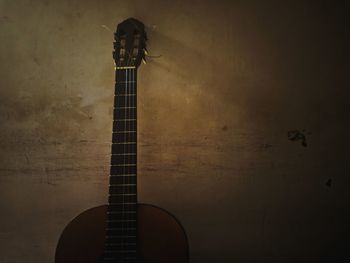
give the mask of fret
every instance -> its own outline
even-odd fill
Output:
[[[132,218],[137,219],[137,214],[130,214],[123,212],[125,213],[119,214],[110,214],[107,216],[113,217],[111,218],[121,219]],[[121,233],[117,236],[118,235],[115,235],[116,237],[112,239],[115,239],[110,241],[113,243],[117,243],[118,241],[119,240],[115,240],[118,236],[121,236],[126,233]],[[109,233],[109,236],[112,236],[112,233]],[[131,234],[135,234],[133,233],[128,233]],[[130,242],[132,241],[131,239]]]
[[[111,144],[136,144],[136,142],[134,141],[130,142],[114,142]]]
[[[114,185],[108,185],[111,186],[124,186],[135,185],[137,184],[118,184]]]
[[[137,217],[137,213],[125,213],[128,211],[124,211],[124,213],[109,213],[108,216],[109,220],[114,220],[131,219],[135,219],[136,221]]]
[[[119,131],[135,131],[137,126],[136,125],[136,119],[127,119],[123,120],[114,120],[113,123],[113,130],[114,132]]]
[[[106,250],[103,252],[110,254],[132,254],[130,253],[134,254],[136,253],[136,249],[130,249],[128,250]]]
[[[106,213],[111,214],[121,215],[128,214],[136,214],[136,211],[109,211]]]
[[[109,213],[109,215],[119,216],[118,219],[129,219],[133,217],[131,216],[135,216],[133,218],[137,219],[136,218],[136,209],[132,208],[129,209],[125,208],[117,208],[109,207],[109,209],[107,213]],[[117,225],[114,222],[113,226]],[[126,226],[126,223],[125,224]]]
[[[136,133],[136,130],[126,130],[124,131],[113,131],[113,134],[121,134],[128,133],[126,134],[131,133]]]
[[[111,212],[119,212],[123,213],[128,212],[136,212],[137,208],[137,204],[135,203],[131,203],[127,204],[122,203],[120,204],[109,204],[108,207],[108,211]],[[131,219],[129,218],[121,218],[124,219]]]
[[[128,203],[130,204],[124,203],[126,204],[109,204],[108,207],[108,211],[136,211],[137,206],[136,203]]]
[[[118,216],[115,218],[110,218],[110,220],[114,220],[131,219],[136,219],[136,213],[135,215],[137,208],[137,204],[131,205],[108,205],[108,212],[116,212],[113,214],[108,214],[111,215]],[[116,224],[114,221],[113,226],[117,225]]]
[[[106,236],[107,240],[106,244],[117,244],[126,243],[124,244],[132,243],[136,243],[136,237],[135,235],[131,235],[127,236],[126,235],[120,236],[113,236],[109,235],[111,236]]]
[[[137,134],[136,136],[137,131],[134,129],[135,130],[130,129],[127,129],[123,130],[113,130],[112,136],[112,140],[114,136],[114,138],[118,138],[120,139],[121,143],[123,141],[125,141],[124,138],[130,138],[132,137],[134,142],[135,140],[136,142]],[[119,138],[123,138],[124,139],[121,139]]]
[[[107,240],[107,243],[118,244],[125,242],[126,243],[136,243],[136,237],[135,235],[131,235],[115,236],[109,235],[111,236],[106,236]]]
[[[136,81],[119,81],[116,83],[136,83]]]
[[[136,153],[119,153],[121,154],[115,153],[117,154],[113,154],[113,156],[134,156],[135,155],[136,157]]]
[[[136,203],[137,205],[137,198],[136,194],[134,195],[110,195],[108,199],[109,203],[109,204],[124,203],[122,202],[129,203]]]
[[[114,109],[122,109],[120,110],[127,109],[135,109],[137,108],[133,106],[131,107],[127,106],[129,107],[114,107]]]
[[[129,118],[130,119],[136,119],[137,113],[136,107],[123,107],[125,108],[118,107],[113,109],[113,119],[116,120]]]
[[[121,243],[108,243],[105,245],[112,246],[116,247],[125,245],[126,246],[132,246],[136,245],[136,242],[125,242]]]
[[[136,185],[134,184],[135,185],[131,185],[115,186],[109,186],[109,190],[110,194],[117,194],[132,193],[136,193],[137,189]]]
[[[132,249],[128,250],[105,250],[106,253],[135,253],[136,251],[135,249]]]
[[[113,209],[116,208],[122,207],[125,210],[136,210],[137,203],[135,202],[127,202],[125,199],[124,202],[110,203],[108,204],[109,208]],[[133,208],[131,209],[125,209],[127,208]]]
[[[108,222],[108,226],[110,226],[112,228],[117,228],[124,227],[135,228],[136,230],[137,226],[137,221],[135,220],[122,220],[124,221],[116,222],[117,221]]]
[[[131,263],[135,263],[137,259],[136,257],[137,253],[136,250],[134,251],[129,251],[125,252],[115,251],[116,252],[110,251],[111,252],[105,251],[104,254],[104,262],[116,262]],[[107,260],[106,258],[107,256]]]
[[[107,243],[105,247],[105,251],[110,251],[106,253],[112,253],[111,251],[114,251],[118,253],[118,251],[125,250],[130,251],[134,250],[137,251],[137,247],[136,243],[122,243],[114,245],[113,244],[109,244]],[[118,262],[117,260],[116,262]]]
[[[116,122],[124,122],[131,121],[129,122],[133,121],[136,121],[136,119],[134,118],[123,118],[114,120],[112,121]]]
[[[123,163],[125,164],[113,164],[109,166],[113,166],[118,167],[123,167],[136,166],[136,164],[129,164]]]
[[[118,182],[118,183],[113,184],[109,184],[109,187],[116,187],[127,186],[131,186],[136,185],[136,183],[137,177],[124,177],[126,178],[120,177],[116,177],[112,178],[109,178],[112,180],[119,179],[115,181]],[[122,194],[117,193],[115,194],[111,194],[110,196],[119,196],[135,195],[132,193],[120,193]],[[120,183],[117,181],[121,180],[121,183]]]
[[[137,136],[136,132],[123,132],[119,133],[113,133],[112,136],[112,143],[136,143],[137,137]]]
[[[132,174],[136,174],[137,168],[135,165],[133,166],[110,166],[110,175],[118,175],[127,174],[125,175]]]
[[[113,120],[116,121],[120,122],[125,121],[136,121],[136,119],[132,118],[125,118],[123,119],[122,117],[121,119]]]
[[[111,187],[125,186],[136,185],[136,177],[127,177],[123,178],[119,177],[115,177],[112,179],[117,179],[117,178],[121,180],[121,182],[119,183],[109,184],[110,188]]]
[[[135,184],[136,186],[137,177],[135,176],[115,176],[110,178],[110,186],[115,186],[122,185],[124,183],[131,184]]]
[[[136,255],[135,257],[123,257],[123,262],[126,263],[135,263],[135,262],[137,259]],[[108,258],[104,257],[103,260],[109,262],[114,262],[117,260],[114,258]]]
[[[107,235],[106,236],[106,243],[118,244],[129,243],[135,243],[137,242],[137,238],[135,234],[133,233],[129,233],[131,234],[115,235],[111,235],[113,234]]]
[[[123,160],[121,160],[121,163],[117,164],[118,163],[113,163],[109,166],[112,167],[110,166],[119,167],[124,167],[137,166],[136,164],[131,161],[130,156],[128,159],[128,157]],[[136,174],[111,174],[113,175],[109,175],[112,176],[136,176]]]
[[[136,238],[136,237],[134,234],[133,236],[131,232],[129,235],[106,235],[107,240],[108,239],[112,239],[116,240],[120,239],[125,240],[127,239],[132,240]]]
[[[122,232],[121,231],[119,232],[109,233],[110,236],[117,236],[119,234],[128,234],[129,237],[136,236],[136,231],[129,230],[129,232],[126,231]],[[116,251],[114,253],[118,254],[117,250],[133,250],[133,247],[120,247],[119,249],[115,247],[113,248],[114,247],[109,247],[110,251],[114,251],[112,250]],[[114,252],[109,253],[111,254],[112,253]],[[112,255],[108,255],[110,256]]]
[[[125,202],[126,203],[137,203],[137,196],[135,195],[127,195],[129,196],[123,195],[117,195],[119,196],[114,195],[110,195],[108,199],[109,204],[121,203]]]
[[[134,227],[123,227],[121,228],[106,228],[106,230],[115,231],[120,231],[127,230],[125,231],[132,230],[136,230],[136,228]]]
[[[137,97],[135,96],[114,96],[114,103],[115,107],[136,107],[137,103]]]
[[[107,220],[107,222],[137,222],[137,220]]]
[[[104,252],[108,254],[123,254],[121,255],[128,254],[135,254],[137,252],[136,249],[131,249],[127,250],[105,250]]]
[[[112,194],[109,196],[133,196],[137,194],[124,193],[126,194]]]
[[[117,229],[117,228],[112,230],[110,229],[106,229],[105,232],[106,230],[106,235],[109,236],[117,236],[125,234],[127,234],[131,236],[131,235],[133,236],[137,234],[136,228],[131,228],[123,227],[125,228],[121,228]]]
[[[136,260],[137,260],[136,256],[134,257],[123,257],[123,262],[126,263],[134,263],[135,261]],[[109,262],[118,262],[116,261],[117,259],[113,257],[103,257],[103,260]]]
[[[108,203],[111,205],[136,205],[136,202],[127,202],[121,203],[123,202],[119,203]]]
[[[114,231],[112,230],[118,231],[122,228],[127,229],[125,228],[129,228],[131,230],[136,230],[137,226],[136,223],[136,219],[135,221],[125,222],[117,222],[119,223],[114,222],[110,222],[105,230],[107,230]]]
[[[135,235],[136,233],[136,228],[134,227],[122,227],[120,228],[106,229],[106,232],[107,236],[114,236],[126,234],[126,233],[131,235]]]
[[[118,93],[113,96],[116,96],[126,97],[131,96],[136,96],[136,94],[134,93],[126,93],[122,94],[124,93],[119,93],[118,95]]]
[[[137,205],[137,200],[136,196],[124,196],[124,198],[122,198],[119,196],[109,196],[108,201],[109,202],[108,205],[112,205],[118,203],[124,203],[122,202],[129,203],[129,204],[136,203]]]
[[[135,174],[118,174],[114,175],[110,175],[110,177],[134,177],[137,175]]]
[[[113,144],[112,145],[112,154],[123,153],[123,154],[136,153],[136,144],[127,145]]]
[[[129,164],[136,164],[137,158],[136,154],[131,154],[125,155],[127,154],[124,154],[120,155],[112,155],[111,158],[111,164],[114,165],[118,165],[126,163]]]
[[[127,252],[123,253],[118,251],[105,251],[104,254],[103,262],[110,262],[117,263],[115,262],[131,263],[135,263],[137,259],[137,252],[136,250],[132,252]]]
[[[136,246],[136,243],[129,243],[123,242],[125,243],[106,243],[106,246],[117,248],[124,247],[131,247]]]

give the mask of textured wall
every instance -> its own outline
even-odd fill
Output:
[[[147,25],[150,53],[162,56],[139,69],[139,201],[159,205],[174,213],[182,222],[187,231],[191,249],[191,262],[320,262],[321,258],[333,257],[349,232],[348,156],[349,140],[348,125],[349,51],[348,7],[338,1],[338,7],[318,2],[276,1],[142,1],[0,0],[0,7],[0,240],[0,262],[11,263],[53,262],[55,247],[61,231],[68,221],[83,210],[106,202],[111,130],[114,76],[112,53],[113,32],[117,23],[131,16],[138,18]],[[306,137],[307,148],[302,145],[302,140],[290,141],[286,133],[292,130],[300,130],[299,138]]]

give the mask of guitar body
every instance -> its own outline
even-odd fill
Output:
[[[189,262],[188,244],[186,235],[180,223],[170,214],[164,210],[151,205],[142,204],[138,204],[137,212],[138,222],[138,263],[185,263]],[[72,220],[64,230],[61,236],[56,250],[55,263],[93,263],[104,262],[100,260],[104,249],[107,221],[107,206],[99,206],[85,211]]]

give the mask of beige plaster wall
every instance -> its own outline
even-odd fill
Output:
[[[112,54],[113,33],[117,23],[129,17],[136,17],[145,23],[149,39],[148,45],[151,55],[162,55],[139,69],[138,97],[139,101],[139,200],[158,205],[174,213],[186,227],[191,249],[191,262],[318,262],[338,251],[348,231],[348,149],[349,143],[348,122],[349,54],[348,7],[344,4],[298,1],[136,1],[0,0],[0,263],[53,262],[55,247],[60,233],[67,222],[83,210],[106,202],[107,192],[114,77]],[[306,136],[307,146],[288,140],[287,132],[291,130],[299,130]]]

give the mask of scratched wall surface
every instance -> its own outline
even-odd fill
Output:
[[[337,5],[296,1],[160,1],[98,1],[0,0],[0,212],[0,263],[54,262],[54,251],[60,233],[69,220],[85,209],[106,203],[111,131],[114,76],[112,53],[113,32],[117,23],[128,17],[138,18],[145,23],[149,39],[148,45],[151,55],[162,55],[139,69],[138,105],[139,109],[139,200],[158,205],[174,213],[185,226],[190,243],[191,262],[333,262],[348,248],[349,220],[348,168],[349,128],[348,116],[349,82],[349,6],[339,0]]]

